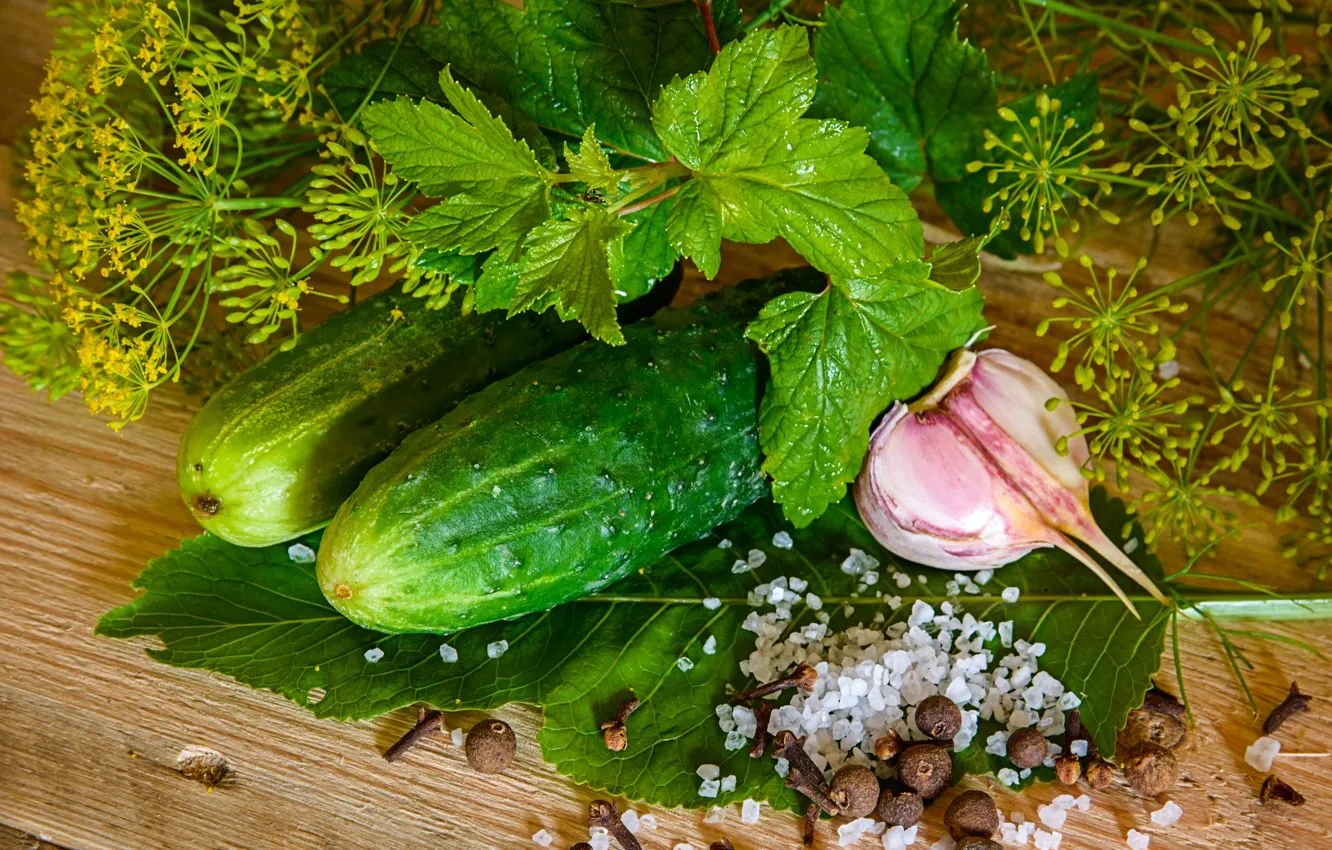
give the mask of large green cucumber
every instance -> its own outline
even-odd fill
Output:
[[[226,385],[197,412],[181,441],[177,461],[178,484],[183,498],[204,528],[237,545],[260,546],[285,541],[326,524],[365,474],[411,432],[439,418],[475,390],[585,338],[576,322],[562,323],[553,315],[524,314],[506,321],[502,311],[462,316],[456,308],[431,312],[397,285],[323,321],[301,337],[291,351],[275,353]]]
[[[434,425],[417,431],[370,473],[337,513],[320,546],[317,568],[321,588],[332,604],[354,622],[382,632],[449,632],[542,609],[592,593],[728,520],[766,493],[757,435],[757,407],[761,384],[757,355],[743,335],[745,325],[776,292],[824,285],[823,276],[803,270],[725,290],[690,309],[666,310],[625,330],[624,347],[589,342],[529,367],[472,395]]]

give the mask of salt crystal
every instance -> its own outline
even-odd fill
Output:
[[[728,539],[724,538],[717,544],[717,548],[725,550],[731,548],[732,542]]]
[[[657,825],[654,815],[650,813],[640,816],[639,821],[639,829],[655,829]]]
[[[676,666],[683,672],[687,672],[694,668],[694,662],[686,656],[683,656],[676,660]]]
[[[1157,366],[1157,373],[1161,379],[1168,381],[1178,376],[1180,372],[1180,366],[1177,360],[1172,359],[1162,363]]]
[[[1281,746],[1279,740],[1268,736],[1259,738],[1245,750],[1245,761],[1256,770],[1262,772],[1269,771],[1276,756],[1280,752]]]
[[[772,541],[773,545],[777,548],[784,549],[792,549],[794,543],[790,534],[785,531],[779,531],[773,536]]]
[[[703,823],[708,824],[719,824],[725,821],[727,809],[723,807],[711,807],[703,819]]]
[[[501,494],[502,490],[499,485],[495,485],[492,489],[492,496],[497,497]]]
[[[1043,824],[1053,830],[1057,830],[1063,827],[1067,817],[1067,812],[1065,808],[1059,807],[1052,805],[1040,805],[1037,810],[1038,816]]]
[[[766,553],[761,550],[756,549],[752,549],[748,551],[747,562],[751,569],[756,569],[762,566],[766,561],[767,557]]]
[[[724,744],[725,749],[729,751],[735,751],[744,748],[749,742],[746,736],[737,731],[730,731],[727,734]]]
[[[1135,537],[1126,542],[1123,547],[1123,552],[1126,554],[1131,554],[1136,551],[1139,545],[1139,540]]]
[[[1088,752],[1088,741],[1084,739],[1080,739],[1070,743],[1070,754],[1080,757],[1085,757]]]
[[[1018,601],[1020,594],[1020,588],[1014,586],[1010,586],[1003,589],[1001,593],[1001,598],[1006,602],[1011,604]]]
[[[451,741],[454,746],[460,747],[464,745],[464,734],[461,728],[456,728],[451,731]]]
[[[775,762],[775,771],[779,777],[785,778],[789,772],[789,762],[783,758],[778,758]]]
[[[993,570],[985,569],[976,573],[974,577],[974,582],[979,585],[984,585],[988,583],[994,575]]]
[[[717,641],[715,636],[709,636],[703,645],[702,650],[705,655],[714,655],[716,651]]]
[[[737,781],[737,777],[734,774],[725,776],[721,779],[720,790],[724,793],[728,793],[735,790]]]
[[[721,602],[720,598],[714,597],[707,597],[701,601],[706,610],[718,610],[721,606]]]
[[[759,803],[751,799],[747,799],[742,803],[741,810],[741,822],[747,824],[754,824],[759,822],[760,816],[760,807]]]
[[[1057,850],[1062,840],[1062,835],[1059,831],[1047,832],[1036,828],[1034,835],[1033,842],[1036,850]]]
[[[701,764],[696,769],[696,774],[700,779],[707,780],[714,780],[719,778],[720,774],[720,769],[718,765],[714,764]]]
[[[812,610],[819,611],[823,606],[822,601],[820,597],[811,592],[806,594],[805,599],[806,605]]]
[[[1179,821],[1182,815],[1182,808],[1172,801],[1167,801],[1161,808],[1151,814],[1151,820],[1157,825],[1163,827],[1168,827]]]
[[[999,781],[1005,785],[1010,787],[1018,784],[1020,780],[1018,772],[1014,769],[1005,767],[1000,769],[997,774]]]
[[[541,847],[547,847],[552,844],[553,838],[548,831],[542,829],[532,835],[531,839],[533,843]]]
[[[621,822],[630,833],[637,833],[640,827],[640,819],[638,814],[634,809],[629,809],[621,814]]]
[[[956,850],[956,841],[949,836],[943,836],[928,849],[931,850]]]
[[[366,661],[370,663],[376,663],[384,657],[385,653],[381,648],[375,647],[365,651],[364,656]]]
[[[1084,812],[1089,811],[1093,806],[1092,798],[1086,794],[1081,794],[1075,801],[1075,805],[1078,810]]]
[[[692,845],[687,843],[682,842],[676,844],[671,850],[696,850]]]
[[[736,560],[733,564],[731,570],[732,574],[739,574],[747,572],[751,570],[751,566],[747,561],[741,560]]]
[[[947,698],[960,706],[971,700],[971,693],[965,680],[961,678],[955,678],[950,683],[944,694]]]
[[[316,552],[310,547],[301,543],[293,543],[288,548],[288,556],[293,562],[306,564],[315,562],[317,557]]]
[[[948,581],[945,587],[946,596],[954,596],[959,595],[960,587],[957,581]]]
[[[1058,796],[1051,801],[1051,805],[1059,809],[1068,810],[1074,807],[1076,800],[1071,794],[1063,794]]]
[[[444,663],[455,663],[458,659],[458,654],[456,649],[447,644],[441,644],[439,648],[439,655]]]
[[[1012,646],[1013,640],[1013,621],[1004,621],[998,627],[998,633],[1002,647],[1008,647]]]
[[[721,784],[715,780],[704,780],[700,785],[698,792],[700,796],[707,798],[716,798]]]
[[[501,640],[487,644],[487,654],[489,658],[495,659],[500,657],[506,653],[509,647],[507,640]]]
[[[862,817],[848,822],[838,828],[839,846],[849,846],[857,842],[874,823],[871,819]]]
[[[904,589],[910,585],[911,579],[909,575],[901,572],[894,572],[893,579],[898,588]]]
[[[1135,829],[1130,829],[1127,834],[1126,844],[1133,850],[1147,850],[1150,842],[1150,835],[1139,832]]]
[[[604,834],[598,834],[590,837],[588,844],[592,850],[609,850],[610,846],[610,839],[608,835]]]

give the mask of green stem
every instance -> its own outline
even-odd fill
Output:
[[[1195,43],[1175,38],[1095,13],[1082,8],[1053,0],[1017,0],[1024,5],[1029,4],[1091,23],[1104,30],[1122,32],[1136,36],[1146,41],[1201,55],[1210,56],[1211,52],[1202,46]]]
[[[773,20],[784,10],[795,1],[793,0],[772,0],[768,7],[757,15],[749,22],[744,25],[744,31],[749,32],[765,25]]]
[[[212,203],[211,207],[217,211],[248,211],[299,208],[307,202],[303,199],[296,197],[269,197],[267,198],[234,198],[220,199]]]

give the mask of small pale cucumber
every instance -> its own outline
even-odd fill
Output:
[[[461,315],[456,308],[433,311],[395,286],[332,317],[301,336],[291,351],[277,352],[228,383],[196,413],[181,442],[177,461],[178,485],[186,503],[204,528],[237,545],[262,546],[288,540],[326,524],[368,471],[412,431],[439,418],[474,391],[533,362],[574,345],[584,337],[576,322],[562,323],[553,315],[524,314],[506,321],[502,312]],[[394,320],[395,308],[405,316]]]
[[[757,408],[761,384],[758,355],[743,335],[745,325],[772,296],[785,290],[821,288],[827,281],[810,269],[728,289],[688,309],[668,309],[625,330],[626,344],[616,348],[592,341],[530,366],[466,399],[438,422],[411,435],[389,458],[372,470],[338,512],[320,547],[317,569],[320,585],[332,604],[357,624],[385,632],[449,632],[550,607],[594,592],[728,520],[766,493],[757,435]]]

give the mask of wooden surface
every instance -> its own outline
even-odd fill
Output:
[[[538,828],[550,830],[558,850],[586,837],[583,818],[591,793],[570,783],[541,761],[535,741],[540,712],[513,705],[496,713],[513,724],[521,743],[518,765],[502,778],[483,778],[465,768],[458,750],[437,739],[391,767],[378,754],[414,720],[409,710],[361,724],[321,721],[275,695],[250,690],[223,677],[157,665],[143,653],[149,642],[116,642],[92,636],[98,614],[130,598],[128,582],[148,561],[198,531],[174,489],[174,447],[195,403],[171,392],[157,394],[146,418],[117,436],[72,398],[50,405],[0,368],[0,815],[0,850],[42,848],[477,848],[525,846]],[[1281,758],[1276,770],[1311,799],[1302,809],[1267,811],[1255,801],[1260,777],[1243,765],[1243,750],[1259,733],[1210,636],[1199,626],[1185,626],[1182,655],[1199,721],[1183,755],[1183,781],[1171,797],[1185,809],[1184,821],[1169,830],[1150,829],[1148,813],[1159,804],[1133,796],[1122,783],[1096,796],[1094,811],[1069,817],[1062,848],[1121,848],[1130,826],[1153,833],[1152,848],[1320,848],[1332,844],[1332,758]],[[1276,643],[1246,645],[1257,668],[1249,678],[1264,709],[1280,698],[1292,677],[1318,698],[1314,715],[1296,720],[1280,733],[1286,752],[1323,753],[1332,716],[1332,673],[1327,664]],[[0,65],[0,142],[11,142],[38,82],[50,31],[40,5],[29,0],[0,0],[7,41]],[[991,342],[1049,362],[1049,342],[1034,338],[1035,317],[1052,295],[1036,273],[989,262],[983,282],[990,319],[998,325]],[[661,827],[642,836],[648,848],[669,848],[683,840],[700,849],[725,834],[740,850],[799,846],[796,819],[766,811],[758,826],[740,826],[737,807],[723,827],[702,824],[699,812],[655,812]],[[1244,571],[1282,587],[1307,587],[1308,579],[1278,557],[1268,510],[1243,512],[1257,527],[1241,542],[1225,549],[1214,568]],[[212,747],[227,758],[233,777],[211,792],[175,770],[177,753],[190,745]],[[732,281],[796,262],[786,250],[730,249],[722,273]],[[1163,283],[1199,265],[1186,233],[1172,233],[1149,271],[1150,280]],[[1003,811],[1021,810],[1028,818],[1063,789],[1044,786],[1016,796],[983,779],[967,781],[995,793]],[[27,266],[6,196],[0,204],[0,270]],[[1098,258],[1128,265],[1145,241],[1121,232]],[[1332,650],[1327,627],[1291,624],[1273,629]],[[1242,339],[1254,316],[1240,305],[1229,329],[1214,321],[1215,339]],[[917,849],[939,839],[942,805],[928,815]],[[837,846],[833,828],[820,825],[819,847]],[[449,726],[469,726],[477,715],[450,715]],[[1183,356],[1186,377],[1197,377],[1196,362]],[[1173,665],[1166,659],[1161,681],[1173,681]],[[1212,352],[1222,366],[1232,352]]]

